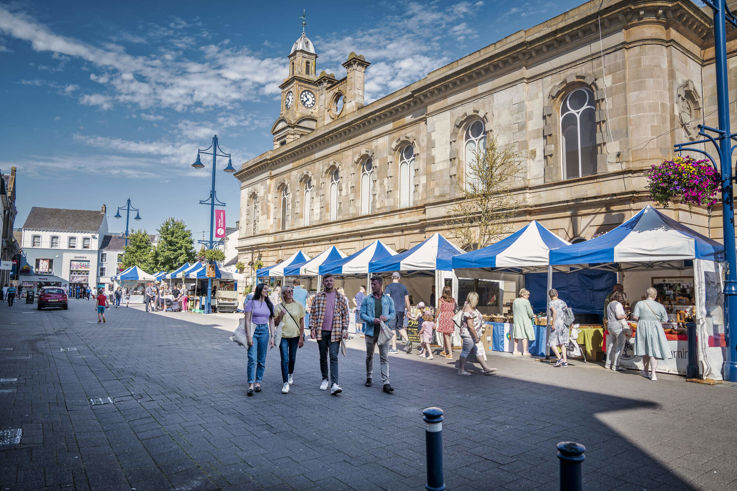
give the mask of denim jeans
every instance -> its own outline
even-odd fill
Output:
[[[296,355],[300,338],[299,336],[292,338],[282,338],[280,344],[281,368],[283,383],[288,383],[288,375],[293,374],[295,365]]]
[[[269,330],[267,324],[255,324],[252,346],[248,348],[248,354],[247,375],[249,384],[261,382],[265,369],[265,364],[269,340]]]
[[[320,364],[320,368],[323,380],[328,379],[328,363],[327,359],[329,351],[330,365],[330,378],[331,384],[338,384],[338,354],[340,347],[340,342],[331,342],[331,331],[322,331],[322,337],[319,341]]]
[[[377,345],[380,328],[374,324],[374,336],[365,335],[366,353],[366,374],[367,379],[372,378],[373,364],[373,356],[375,348]],[[391,342],[387,342],[382,345],[378,345],[380,361],[380,367],[382,384],[389,384],[389,373],[388,354]]]

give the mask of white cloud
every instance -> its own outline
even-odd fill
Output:
[[[108,96],[101,94],[86,94],[80,97],[79,102],[84,105],[96,106],[103,110],[108,110],[112,108],[112,99]]]
[[[145,120],[146,121],[160,121],[164,119],[164,117],[159,115],[152,114],[146,113],[140,113],[139,115],[141,119]]]

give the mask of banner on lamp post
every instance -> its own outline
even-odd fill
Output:
[[[225,238],[226,234],[225,210],[215,210],[215,238]]]

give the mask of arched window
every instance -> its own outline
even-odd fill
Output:
[[[330,211],[329,216],[331,221],[337,220],[338,204],[339,193],[338,192],[339,181],[340,179],[339,171],[336,167],[330,174],[331,183],[330,181],[330,202],[329,200]]]
[[[289,198],[288,190],[288,186],[284,185],[281,192],[281,230],[285,230],[286,228],[288,212],[288,196]]]
[[[464,142],[465,181],[467,190],[472,190],[472,183],[478,182],[478,166],[477,159],[482,158],[486,148],[486,135],[484,122],[481,120],[476,120],[469,125],[465,133]]]
[[[596,131],[595,112],[593,92],[588,88],[579,88],[574,90],[565,97],[561,106],[561,114],[560,127],[562,143],[562,165],[564,179],[580,177],[595,174],[596,170]]]
[[[372,158],[368,158],[363,161],[361,172],[361,214],[367,214],[371,213],[371,199],[373,188],[373,180],[374,168]]]
[[[311,200],[313,187],[311,178],[305,179],[304,196],[303,219],[303,226],[310,226],[310,220]]]
[[[414,161],[414,145],[410,144],[404,147],[400,155],[399,173],[400,183],[400,190],[399,194],[400,200],[400,207],[409,207],[413,205],[413,191]]]

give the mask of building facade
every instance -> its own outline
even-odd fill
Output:
[[[400,252],[439,232],[454,240],[450,217],[472,176],[473,159],[491,137],[518,156],[523,168],[513,187],[517,205],[514,218],[507,223],[510,234],[534,218],[570,242],[583,240],[614,228],[650,202],[646,187],[645,170],[673,154],[673,144],[697,139],[697,124],[717,125],[711,16],[688,0],[597,0],[586,3],[537,26],[509,36],[434,71],[421,80],[364,106],[363,83],[368,61],[352,52],[344,64],[347,76],[340,80],[324,72],[316,76],[317,50],[303,33],[294,45],[288,59],[290,76],[282,83],[281,111],[272,129],[274,148],[244,163],[235,174],[241,185],[240,229],[238,247],[241,262],[247,265],[253,256],[270,265],[301,248],[311,256],[334,244],[349,254],[378,238]],[[709,218],[705,210],[674,207],[667,213],[718,240],[721,235],[719,209]],[[737,78],[730,72],[732,92],[737,88]],[[730,54],[737,46],[730,37]],[[474,244],[457,244],[472,249]]]
[[[0,173],[0,260],[2,260],[2,265],[0,268],[0,285],[8,284],[13,273],[13,264],[15,264],[15,272],[17,272],[19,246],[13,235],[14,221],[17,213],[17,209],[15,204],[16,198],[16,167],[11,167],[10,173],[6,174]]]
[[[96,287],[100,281],[100,248],[108,229],[105,204],[100,210],[75,210],[33,207],[30,212],[23,227],[21,245],[29,271],[38,275],[55,275],[67,281],[71,285],[75,285]]]

